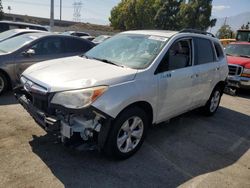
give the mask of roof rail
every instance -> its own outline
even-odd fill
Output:
[[[215,38],[215,37],[212,33],[208,32],[195,29],[182,29],[182,30],[178,32],[180,33],[187,33],[185,32],[191,33],[195,33],[199,34],[208,35]]]

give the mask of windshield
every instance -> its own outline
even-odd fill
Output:
[[[3,53],[10,53],[15,51],[25,45],[36,39],[36,37],[33,37],[29,35],[22,35],[20,36],[16,36],[18,37],[11,38],[2,42],[0,42],[0,52]]]
[[[250,57],[250,45],[246,44],[228,44],[230,45],[226,46],[225,51],[227,55],[240,56],[246,57]]]
[[[151,64],[156,57],[160,52],[164,45],[165,45],[168,38],[163,37],[146,35],[134,34],[119,34],[105,41],[92,49],[86,53],[86,56],[90,58],[105,60],[111,62],[120,66],[124,66],[136,69],[141,69],[145,68]]]
[[[1,41],[10,37],[17,33],[16,30],[10,30],[0,33],[0,41]]]

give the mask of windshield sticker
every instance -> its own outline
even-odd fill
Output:
[[[158,36],[150,36],[148,39],[160,41],[167,41],[167,38]]]

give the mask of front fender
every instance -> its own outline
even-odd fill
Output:
[[[116,85],[110,86],[108,90],[99,98],[92,104],[94,107],[114,118],[116,118],[119,113],[128,106],[133,103],[138,102],[144,101],[149,103],[151,106],[153,110],[153,123],[155,120],[156,115],[157,93],[158,88],[157,85],[157,80],[151,79],[147,79],[149,80],[135,80]]]

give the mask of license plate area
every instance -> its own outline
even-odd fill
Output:
[[[70,126],[62,121],[61,124],[61,135],[65,137],[70,138],[72,135],[72,130]]]

